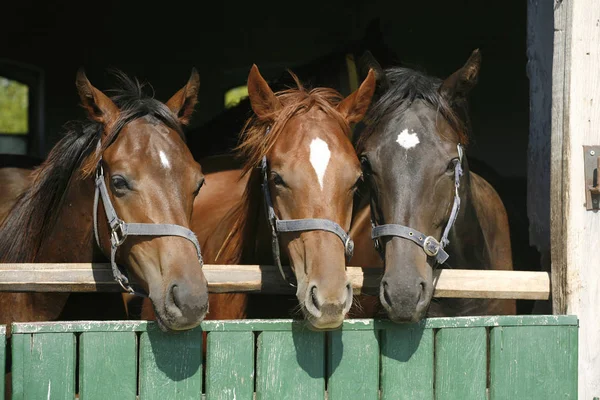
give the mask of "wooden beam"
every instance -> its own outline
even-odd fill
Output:
[[[31,292],[69,292],[122,291],[113,278],[109,264],[39,264],[0,264],[0,291]],[[442,269],[434,273],[436,285],[434,297],[521,299],[548,299],[550,291],[550,282],[548,273],[523,271],[448,270]],[[204,265],[204,272],[209,282],[209,289],[211,293],[247,292],[277,294],[294,293],[294,289],[282,280],[276,267],[260,265]],[[347,272],[356,294],[364,293],[378,295],[381,275],[381,268],[348,267]]]

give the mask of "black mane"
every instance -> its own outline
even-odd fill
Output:
[[[365,124],[375,126],[406,111],[415,100],[421,100],[439,112],[459,135],[461,143],[466,144],[468,121],[458,117],[464,114],[453,109],[446,99],[440,94],[439,89],[443,81],[438,78],[429,76],[422,72],[408,68],[394,67],[385,70],[386,82],[386,90],[376,94],[377,98],[372,104],[365,118]],[[360,146],[377,129],[364,129],[358,140]]]
[[[53,227],[72,178],[77,178],[83,163],[93,155],[103,134],[103,124],[93,121],[78,122],[69,123],[64,137],[55,145],[42,165],[32,172],[31,186],[20,196],[0,227],[0,262],[34,262],[43,240],[49,234]],[[112,100],[120,110],[119,116],[101,147],[95,158],[99,159],[105,148],[109,146],[126,124],[138,118],[148,115],[157,118],[184,138],[181,126],[177,118],[166,105],[144,93],[144,85],[117,71],[113,73],[120,84],[120,88],[112,91]]]

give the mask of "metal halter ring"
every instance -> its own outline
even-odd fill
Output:
[[[118,247],[123,244],[127,237],[127,235],[124,228],[124,222],[121,220],[119,220],[116,226],[114,226],[111,230],[111,242],[114,247]]]
[[[123,275],[123,278],[115,278],[115,279],[122,288],[127,292],[134,295],[138,294],[130,285],[128,281],[128,280],[124,282],[127,278],[126,279]]]
[[[344,245],[345,253],[348,261],[352,258],[354,250],[354,243],[350,236],[349,234],[344,243]]]
[[[438,254],[440,249],[440,245],[439,243],[435,238],[431,236],[427,236],[424,241],[423,244],[423,249],[425,253],[429,256],[434,257]],[[431,248],[432,246],[433,250]]]

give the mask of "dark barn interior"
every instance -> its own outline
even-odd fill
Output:
[[[330,82],[345,95],[349,92],[344,55],[369,49],[383,66],[400,65],[418,68],[438,77],[446,77],[464,64],[473,49],[481,49],[483,63],[478,85],[472,93],[470,107],[473,129],[468,152],[472,168],[491,182],[499,192],[509,213],[515,269],[539,269],[539,255],[529,244],[526,205],[526,171],[529,124],[529,83],[526,71],[526,2],[482,2],[471,0],[412,2],[379,0],[367,2],[333,0],[325,2],[280,3],[275,7],[254,2],[227,3],[185,2],[118,2],[86,3],[70,0],[50,2],[24,0],[3,5],[3,22],[0,28],[3,44],[0,59],[0,75],[19,81],[19,65],[33,66],[43,72],[44,120],[32,135],[41,137],[40,142],[30,141],[30,155],[44,156],[60,136],[63,125],[69,120],[83,118],[74,83],[76,70],[83,66],[92,83],[102,91],[115,85],[106,69],[116,68],[151,84],[157,98],[165,101],[186,82],[192,67],[198,68],[201,80],[199,102],[189,130],[190,146],[202,146],[191,151],[202,157],[227,151],[227,145],[235,144],[236,120],[224,125],[214,122],[225,111],[224,96],[227,90],[244,84],[251,65],[256,63],[267,80],[278,78],[288,68],[296,72],[305,83],[324,84],[318,77],[339,77]],[[519,313],[531,313],[532,302],[521,302]]]

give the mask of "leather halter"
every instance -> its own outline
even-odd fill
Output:
[[[97,245],[101,249],[98,231],[97,217],[98,209],[99,197],[101,197],[106,216],[110,230],[111,253],[110,258],[112,270],[114,278],[120,285],[123,289],[132,294],[148,298],[147,294],[139,292],[132,288],[127,277],[119,268],[115,260],[118,247],[122,245],[128,236],[177,236],[182,237],[192,242],[196,249],[201,268],[203,265],[200,246],[195,234],[189,229],[179,225],[171,224],[127,223],[118,217],[114,208],[110,200],[104,178],[102,164],[102,159],[101,157],[96,168],[95,183],[96,189],[95,189],[93,217],[94,227],[94,233]]]
[[[455,167],[454,175],[455,187],[455,194],[451,214],[440,241],[439,242],[435,239],[409,227],[397,224],[392,224],[376,225],[372,210],[372,232],[371,236],[380,255],[383,259],[384,254],[384,250],[378,238],[387,236],[398,237],[409,240],[420,246],[427,255],[434,258],[437,264],[444,264],[450,256],[444,249],[449,243],[448,237],[451,229],[456,221],[460,207],[460,197],[459,193],[460,183],[460,179],[463,174],[462,162],[463,160],[463,151],[462,146],[458,143],[457,148],[459,156],[459,160]]]
[[[353,256],[354,247],[354,243],[348,234],[340,225],[333,221],[326,219],[308,219],[280,220],[275,213],[270,194],[268,179],[268,165],[266,156],[263,156],[261,163],[261,170],[263,179],[262,186],[262,190],[264,195],[266,216],[271,228],[272,240],[272,250],[273,258],[284,280],[293,287],[297,286],[293,282],[295,278],[289,271],[285,271],[282,266],[280,257],[279,238],[278,240],[279,233],[286,232],[299,232],[319,230],[330,232],[338,236],[343,243],[347,262]],[[266,135],[271,130],[267,127]]]

